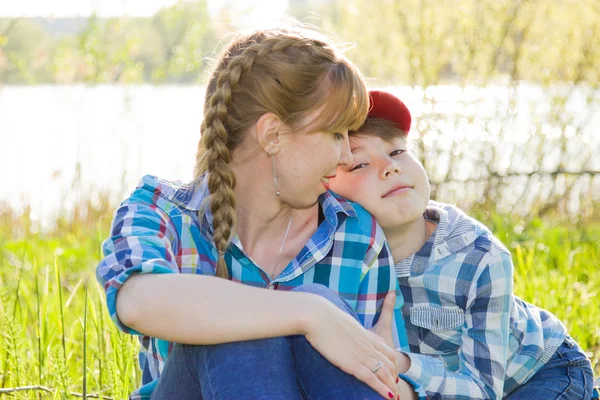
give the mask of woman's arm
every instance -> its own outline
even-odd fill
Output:
[[[281,292],[257,288],[210,276],[186,274],[137,274],[130,277],[120,289],[117,298],[117,313],[120,320],[129,327],[150,336],[173,342],[189,344],[213,344],[307,333],[314,320],[324,319],[324,314],[331,313],[328,302],[322,298],[308,293]]]
[[[132,275],[121,288],[117,298],[117,312],[122,322],[139,332],[173,342],[193,344],[213,344],[299,334],[304,334],[313,347],[330,362],[345,372],[364,382],[385,397],[396,397],[398,389],[394,386],[392,377],[370,372],[375,360],[382,360],[389,369],[395,361],[395,350],[390,348],[374,334],[364,329],[359,322],[322,297],[310,293],[292,292],[281,292],[256,288],[214,277],[176,274]]]
[[[112,318],[122,330],[131,333],[139,333],[169,341],[190,344],[211,344],[308,333],[309,318],[319,318],[319,313],[331,312],[327,302],[320,297],[302,293],[284,293],[256,288],[207,275],[181,274],[178,262],[182,254],[196,254],[205,251],[204,258],[209,257],[212,249],[208,243],[200,243],[183,240],[187,227],[179,227],[173,222],[184,219],[171,204],[156,196],[154,187],[143,186],[134,191],[116,212],[111,231],[111,236],[103,244],[104,257],[97,269],[98,278],[106,290],[108,307]],[[176,212],[167,213],[169,209]]]

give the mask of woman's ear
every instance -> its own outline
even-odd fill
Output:
[[[275,154],[279,151],[280,145],[279,135],[283,122],[274,114],[270,112],[262,115],[258,120],[256,124],[256,130],[257,140],[262,149],[268,154]]]

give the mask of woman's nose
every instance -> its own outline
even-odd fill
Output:
[[[338,165],[345,166],[351,165],[353,161],[353,157],[350,149],[350,145],[348,137],[346,135],[345,139],[341,145],[341,149],[340,160],[338,164]]]

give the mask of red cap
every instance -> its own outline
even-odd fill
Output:
[[[396,124],[398,128],[408,133],[411,125],[411,115],[407,107],[400,99],[389,93],[381,91],[369,91],[370,101],[370,106],[371,108],[368,114],[368,117],[375,117],[385,119]]]

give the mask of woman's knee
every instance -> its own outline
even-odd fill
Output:
[[[231,342],[211,345],[181,345],[183,351],[187,353],[187,357],[193,358],[197,356],[201,356],[221,354],[231,355],[240,353],[247,354],[255,353],[260,354],[264,352],[268,352],[271,354],[277,353],[279,351],[285,351],[288,345],[284,337],[275,337],[253,340]]]
[[[331,289],[324,285],[315,283],[310,283],[306,284],[300,285],[290,290],[300,292],[305,292],[309,293],[318,294],[324,297],[327,297],[331,295],[336,295]]]

